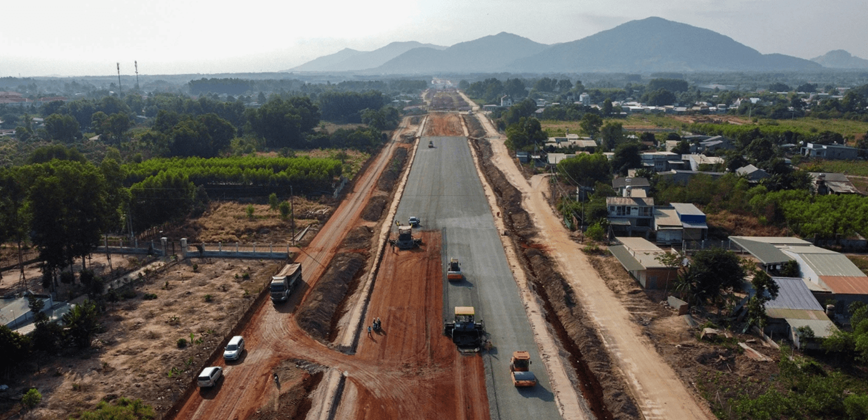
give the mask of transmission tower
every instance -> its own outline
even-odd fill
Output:
[[[139,82],[137,65],[137,61],[134,61],[135,66],[136,80],[136,89],[138,92],[139,88]]]
[[[118,92],[118,97],[122,97],[121,80],[119,66],[119,61],[117,64],[118,82],[118,88],[119,94]]]

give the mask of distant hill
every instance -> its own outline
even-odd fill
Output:
[[[406,42],[393,42],[374,51],[366,52],[349,49],[342,50],[336,53],[318,58],[287,71],[333,72],[343,72],[364,70],[378,67],[392,59],[414,48],[430,48],[436,50],[446,49],[446,47],[429,44],[424,44],[414,41]]]
[[[713,31],[655,17],[625,23],[614,28],[579,40],[555,45],[541,53],[515,61],[507,67],[510,71],[563,72],[659,72],[724,71],[796,71],[822,68],[815,63],[799,58],[777,54],[764,55],[753,49]]]
[[[346,48],[336,53],[320,57],[301,65],[286,71],[328,71],[333,67],[347,60],[364,53],[364,52]]]
[[[526,38],[504,32],[455,45],[440,51],[422,48],[411,50],[393,59],[372,71],[376,73],[404,74],[423,73],[463,73],[500,71],[505,65],[523,57],[532,56],[550,47],[547,45],[538,43]]]
[[[378,73],[402,74],[425,73],[459,73],[490,72],[500,71],[506,65],[518,59],[536,54],[548,48],[548,45],[538,43],[526,38],[504,32],[501,33],[454,45],[441,51],[420,48],[408,51],[372,71]]]
[[[811,61],[818,63],[824,67],[829,68],[852,69],[868,69],[868,60],[857,57],[844,50],[833,50],[821,56],[811,59]]]

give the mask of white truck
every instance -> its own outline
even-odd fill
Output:
[[[270,285],[270,290],[271,298],[274,303],[286,301],[291,293],[293,287],[297,281],[301,280],[302,276],[302,268],[300,263],[293,263],[291,264],[287,264],[277,275],[273,276]]]

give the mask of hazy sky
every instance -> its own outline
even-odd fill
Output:
[[[434,1],[400,0],[353,1],[325,0],[280,2],[260,0],[233,1],[151,0],[91,0],[86,2],[49,0],[38,2],[10,1],[2,7],[4,19],[0,27],[0,76],[91,75],[115,75],[115,62],[121,62],[121,74],[134,74],[133,61],[138,60],[140,74],[156,74],[281,71],[347,47],[368,52],[394,41],[416,41],[447,46],[506,31],[546,44],[573,41],[632,20],[656,16],[716,31],[763,53],[781,53],[809,59],[839,48],[868,59],[868,5],[864,0],[621,0],[617,2],[578,0],[444,0]]]

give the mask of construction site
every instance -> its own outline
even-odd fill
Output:
[[[551,208],[543,178],[525,177],[506,151],[503,138],[484,115],[450,111],[405,118],[386,145],[365,164],[336,202],[305,203],[311,210],[310,233],[286,261],[190,259],[166,263],[155,259],[137,293],[157,296],[156,301],[120,303],[110,314],[111,324],[85,363],[68,357],[40,369],[30,381],[55,390],[34,418],[54,418],[120,395],[144,400],[164,419],[340,419],[427,418],[508,419],[542,418],[595,419],[713,418],[695,389],[684,385],[697,380],[696,365],[705,365],[714,349],[691,341],[691,330],[678,317],[641,293],[632,279],[604,256],[586,257]],[[239,225],[233,232],[217,207],[184,228],[207,239],[209,225],[220,225],[221,238],[253,231],[271,238],[289,234],[288,226],[272,222],[266,230]],[[469,101],[456,91],[430,92],[424,99],[445,109],[471,109]],[[244,337],[247,347],[237,362],[225,362],[221,356],[227,340],[236,334]],[[205,366],[221,366],[224,378],[211,388],[197,388],[196,375]],[[301,274],[278,289],[269,289],[269,281],[288,263],[300,264]],[[730,354],[734,366],[761,373],[764,367]],[[181,349],[174,343],[185,335],[195,344]],[[144,339],[131,332],[144,331]]]

